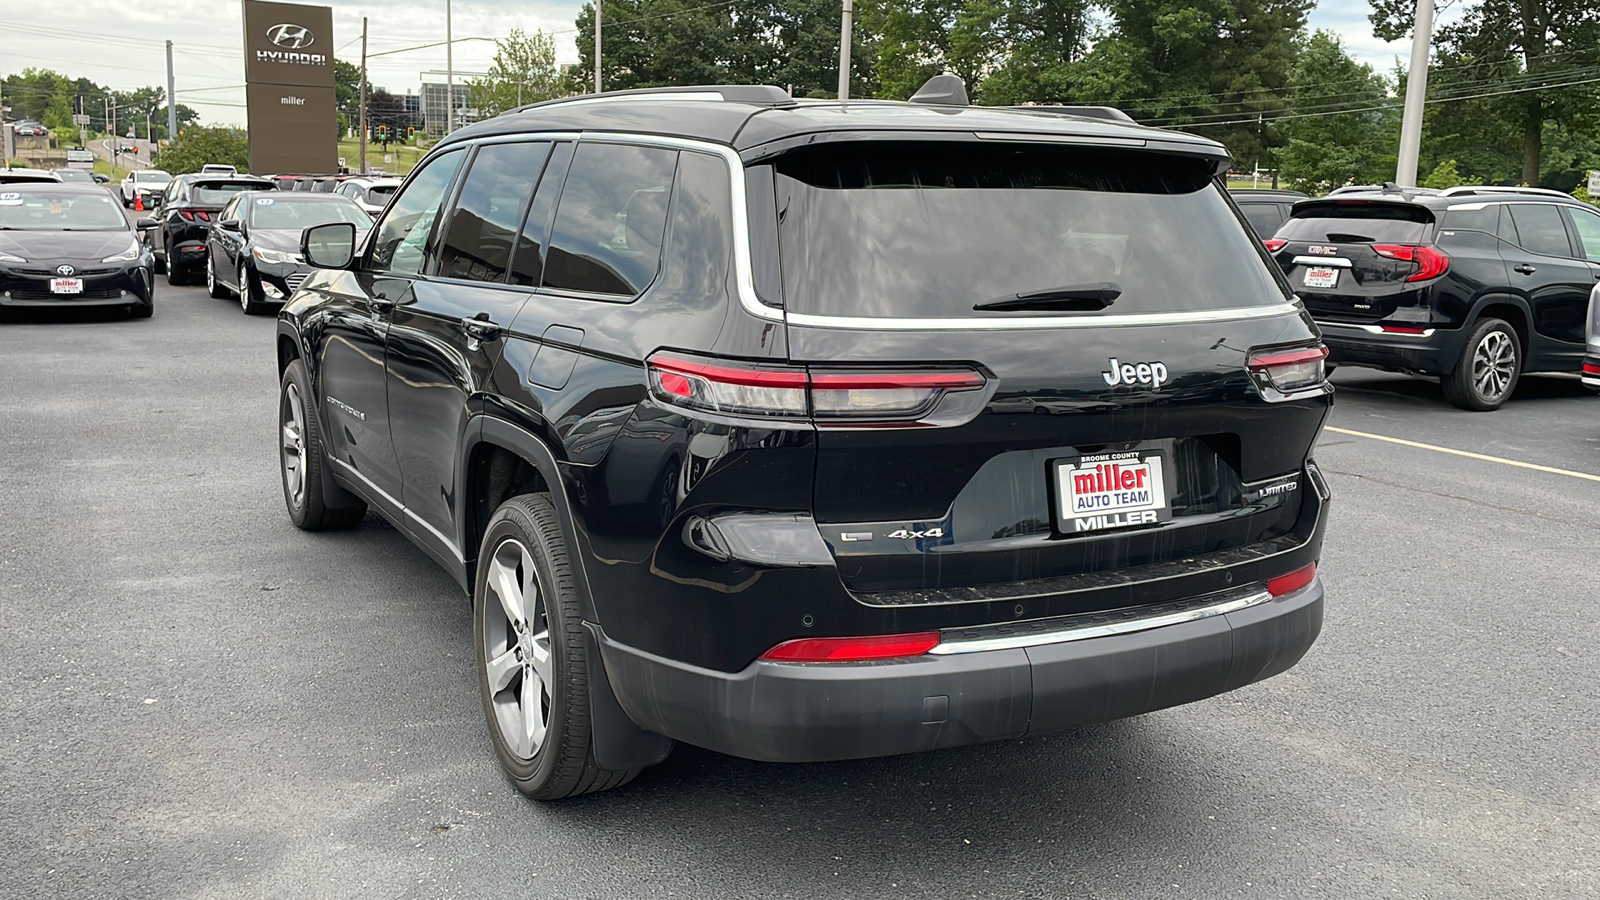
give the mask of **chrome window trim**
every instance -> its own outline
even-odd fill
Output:
[[[1265,318],[1299,313],[1299,306],[1286,302],[1263,306],[1150,313],[1137,313],[1083,317],[1056,316],[1003,318],[892,318],[829,316],[788,312],[787,319],[790,325],[807,327],[899,331],[959,330],[1011,330],[1057,328],[1112,327],[1203,323]]]
[[[1264,589],[1256,588],[1242,595],[1237,595],[1207,606],[1138,619],[1074,627],[1068,626],[1059,630],[1037,634],[1014,635],[961,640],[942,641],[927,652],[932,655],[949,655],[1050,645],[1132,633],[1191,622],[1239,611],[1271,601],[1274,596]],[[1072,618],[1066,617],[1064,625]]]

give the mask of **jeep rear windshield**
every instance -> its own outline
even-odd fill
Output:
[[[1284,302],[1285,296],[1247,230],[1212,179],[1209,160],[1144,152],[1001,143],[884,141],[812,147],[785,154],[774,163],[783,303],[791,311],[833,316],[924,318],[1126,314],[1261,306]],[[1114,297],[1102,308],[973,309],[1025,295],[1074,293],[1110,283]]]
[[[1376,242],[1414,244],[1422,243],[1433,220],[1433,212],[1422,206],[1356,201],[1339,201],[1332,203],[1298,207],[1276,233],[1276,238],[1298,242],[1353,243],[1372,243]]]

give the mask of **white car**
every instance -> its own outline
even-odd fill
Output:
[[[1583,384],[1600,393],[1600,285],[1596,285],[1590,292],[1587,321],[1586,350],[1581,366],[1580,376]]]
[[[404,180],[396,177],[357,177],[344,180],[338,184],[335,193],[343,194],[358,203],[367,213],[376,218]]]
[[[147,209],[151,207],[153,198],[158,197],[171,180],[171,175],[163,170],[145,169],[131,171],[120,183],[120,196],[125,207],[134,207],[136,196],[141,196],[145,199],[143,204]]]
[[[200,169],[199,174],[206,175],[222,175],[233,176],[238,174],[236,166],[224,164],[204,164]]]

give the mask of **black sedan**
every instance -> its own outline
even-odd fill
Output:
[[[182,285],[199,276],[207,255],[207,240],[211,223],[220,217],[220,212],[229,200],[241,192],[273,190],[276,186],[270,180],[251,176],[185,174],[177,176],[167,184],[157,208],[155,228],[141,232],[143,240],[153,253],[159,268],[164,268],[170,285]]]
[[[126,306],[135,318],[149,317],[153,311],[153,262],[113,197],[100,186],[55,183],[0,185],[0,307]]]
[[[361,234],[371,227],[372,219],[358,204],[340,194],[275,191],[239,194],[227,203],[207,234],[206,282],[211,296],[221,299],[236,294],[246,315],[262,312],[268,304],[283,303],[314,269],[299,255],[302,230],[315,225],[344,222],[354,224]]]

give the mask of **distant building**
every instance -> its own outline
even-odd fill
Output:
[[[406,93],[402,98],[405,104],[408,125],[416,128],[425,130],[425,124],[422,109],[422,96],[413,93],[408,89]]]
[[[442,71],[421,72],[421,111],[426,131],[431,135],[441,136],[447,133],[446,96],[447,92],[446,73]],[[469,106],[467,92],[464,82],[469,79],[484,77],[484,73],[455,71],[454,76],[454,103],[456,110],[454,125],[458,128],[477,120],[477,111]]]

